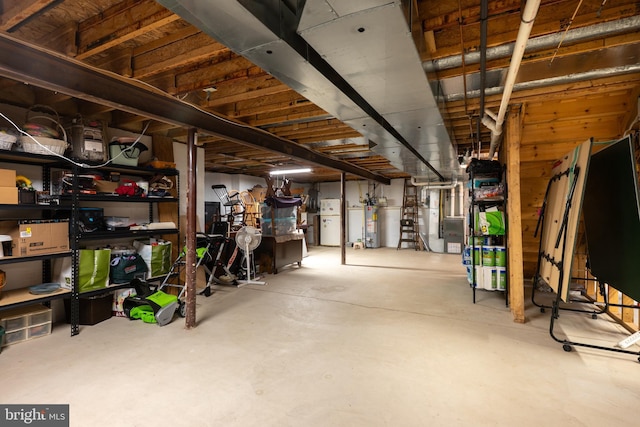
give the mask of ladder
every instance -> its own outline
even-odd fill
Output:
[[[403,202],[401,213],[399,239],[397,249],[401,249],[403,241],[404,242],[408,243],[408,248],[413,247],[414,250],[421,250],[418,217],[418,202],[417,187],[411,184],[409,179],[404,179]]]

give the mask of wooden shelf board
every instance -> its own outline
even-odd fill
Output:
[[[67,289],[60,289],[53,293],[41,295],[30,294],[28,288],[21,288],[2,292],[0,296],[0,308],[22,303],[31,302],[35,303],[42,302],[55,298],[60,298],[67,294],[71,294],[71,291]]]

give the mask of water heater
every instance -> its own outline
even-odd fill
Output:
[[[379,230],[378,211],[378,205],[364,205],[365,215],[365,248],[379,248],[380,246]]]

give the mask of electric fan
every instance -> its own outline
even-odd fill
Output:
[[[252,226],[243,226],[236,234],[235,238],[237,246],[243,251],[245,255],[247,280],[238,280],[238,287],[250,284],[261,285],[265,285],[267,282],[252,280],[251,275],[250,261],[252,252],[254,250],[259,246],[262,236],[259,230]]]

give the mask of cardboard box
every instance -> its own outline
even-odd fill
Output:
[[[16,170],[0,169],[0,186],[11,187],[15,188],[16,178]]]
[[[30,222],[26,221],[19,223],[8,221],[3,221],[0,225],[0,234],[6,234],[11,236],[12,240],[12,256],[32,256],[49,254],[53,253],[66,252],[70,250],[69,241],[69,224],[68,220],[55,220],[47,221],[43,220]]]
[[[95,187],[97,192],[102,193],[115,193],[115,191],[120,184],[119,182],[115,182],[103,180],[95,180]]]
[[[0,204],[18,204],[18,188],[14,186],[15,187],[0,187]]]

